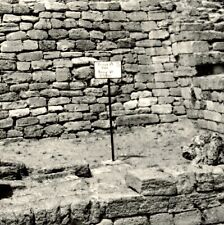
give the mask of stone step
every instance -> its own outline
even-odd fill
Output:
[[[136,169],[131,171],[127,173],[125,177],[126,185],[131,188],[135,190],[137,193],[148,196],[148,195],[165,196],[175,195],[177,191],[176,185],[175,178],[170,175],[170,174],[163,172],[160,168],[156,167],[151,167],[153,168],[140,169]]]

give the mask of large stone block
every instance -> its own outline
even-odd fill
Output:
[[[20,127],[24,127],[34,125],[38,123],[40,121],[35,117],[25,117],[27,118],[22,118],[17,120],[16,122],[16,126]]]
[[[43,132],[43,127],[40,125],[36,125],[32,126],[29,126],[24,128],[24,137],[27,138],[38,138],[42,136]]]
[[[164,213],[160,213],[162,214],[158,214],[150,216],[150,224],[153,225],[173,225],[174,223],[172,214]]]
[[[39,40],[43,40],[48,38],[48,33],[46,31],[38,30],[29,30],[27,33],[27,35],[31,38],[29,39]]]
[[[175,195],[177,192],[177,190],[174,177],[171,176],[171,175],[161,171],[159,168],[151,168],[147,169],[138,169],[128,172],[125,178],[127,186],[135,190],[140,194],[145,195]]]
[[[49,113],[45,115],[41,115],[37,117],[39,120],[40,124],[54,123],[57,122],[58,118],[56,113]]]
[[[42,51],[35,51],[31,52],[24,52],[17,55],[18,60],[21,61],[27,61],[25,62],[36,61],[41,60],[43,58],[43,54]]]
[[[13,119],[12,118],[8,118],[6,119],[1,119],[0,122],[0,129],[7,128],[9,128],[13,126]]]
[[[81,112],[63,112],[59,114],[58,113],[59,122],[62,122],[73,121],[82,119],[83,116]]]
[[[22,42],[21,40],[18,40],[14,41],[6,41],[1,44],[1,52],[21,52],[23,49]]]
[[[181,41],[183,42],[178,42],[173,44],[172,48],[175,55],[180,54],[185,54],[199,52],[208,52],[209,50],[209,46],[208,42],[204,41]]]
[[[3,78],[6,83],[13,84],[23,83],[30,82],[32,80],[32,76],[31,73],[18,72],[14,72],[14,73],[4,75]]]
[[[52,29],[48,31],[49,36],[53,39],[59,40],[57,39],[63,39],[67,37],[68,35],[68,31],[64,29]]]
[[[82,18],[83,20],[96,21],[102,21],[103,19],[103,14],[101,12],[95,11],[87,11],[89,12],[84,11],[83,13],[82,11]]]
[[[64,126],[68,132],[74,132],[86,130],[90,130],[91,129],[91,125],[90,121],[78,121],[76,122],[68,122],[64,124]]]
[[[46,70],[47,71],[38,71],[33,73],[33,80],[37,82],[51,82],[55,81],[56,77],[56,76],[55,72],[50,71]]]
[[[12,117],[16,117],[17,118],[26,116],[30,114],[30,110],[27,108],[23,109],[19,109],[11,110],[9,112],[9,116]]]
[[[137,216],[135,217],[123,218],[117,219],[114,221],[114,225],[122,225],[126,224],[131,225],[148,225],[148,220],[146,216]]]
[[[69,30],[69,35],[70,39],[78,40],[83,39],[88,39],[90,35],[88,31],[86,29],[82,28],[77,28]]]
[[[126,18],[126,13],[122,11],[105,11],[104,13],[103,11],[104,20],[109,21],[126,21],[127,17]]]
[[[15,70],[16,69],[16,65],[15,61],[11,60],[3,60],[5,59],[1,60],[0,58],[0,67],[2,71],[7,70]]]
[[[200,225],[202,221],[202,217],[200,211],[198,210],[193,210],[195,211],[190,211],[177,214],[175,214],[174,219],[174,221],[175,225]]]
[[[152,112],[158,114],[168,114],[172,113],[172,105],[170,104],[164,104],[162,105],[153,105],[151,108]]]
[[[153,30],[155,31],[150,31],[149,34],[149,39],[153,39],[151,40],[156,39],[160,39],[158,40],[163,39],[161,40],[168,38],[169,36],[169,35],[168,31],[164,30]]]
[[[68,8],[72,11],[80,11],[80,12],[88,10],[88,2],[77,1],[74,1],[70,2],[67,4]]]
[[[153,124],[158,123],[159,121],[159,119],[157,115],[153,114],[149,115],[150,114],[143,114],[141,115],[133,115],[123,116],[119,116],[116,120],[117,127],[118,126],[123,126],[136,125]]]
[[[52,136],[57,136],[61,134],[63,132],[64,128],[62,125],[57,124],[53,124],[51,125],[50,125],[44,128],[45,133],[46,135],[51,137]]]

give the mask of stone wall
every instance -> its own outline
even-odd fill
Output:
[[[2,199],[2,209],[0,213],[0,223],[3,225],[48,225],[52,224],[57,225],[72,225],[79,224],[86,225],[90,224],[107,225],[165,225],[203,225],[223,224],[224,220],[223,189],[224,189],[223,176],[223,166],[198,168],[190,167],[180,167],[157,169],[159,168],[136,169],[129,172],[126,176],[126,185],[135,191],[128,188],[118,190],[118,189],[105,183],[96,184],[90,188],[96,191],[87,193],[84,191],[80,193],[74,192],[75,182],[74,178],[71,180],[67,179],[57,185],[50,188],[45,183],[40,185],[38,189],[34,187],[32,194],[25,190],[24,193],[10,199]],[[113,194],[108,191],[113,187]],[[86,184],[83,180],[81,184]],[[106,172],[108,176],[108,167]],[[51,181],[52,185],[55,182]]]
[[[222,27],[222,9],[219,2],[176,0],[157,1],[153,0],[131,1],[78,1],[56,2],[43,1],[39,3],[25,0],[19,4],[14,1],[6,0],[15,4],[1,3],[0,8],[0,119],[0,138],[38,138],[52,136],[70,137],[85,135],[92,131],[105,131],[109,126],[108,117],[107,80],[94,80],[94,64],[95,60],[122,62],[122,79],[113,80],[112,87],[112,104],[114,124],[117,127],[150,124],[177,121],[179,115],[185,115],[186,111],[181,92],[182,89],[192,83],[192,76],[196,75],[195,62],[194,58],[203,56],[207,54],[210,60],[209,52],[212,45],[216,51],[223,51],[223,44],[218,42],[223,39]],[[216,19],[220,10],[220,18],[216,20],[217,26],[213,26],[213,13]],[[217,57],[222,61],[221,52]]]
[[[224,133],[224,106],[223,104],[224,96],[223,92],[224,88],[224,34],[223,2],[219,1],[207,2],[209,1],[204,1],[200,7],[193,8],[192,6],[193,18],[198,22],[193,24],[188,28],[188,32],[180,30],[177,25],[177,34],[174,39],[178,41],[175,45],[175,49],[174,54],[178,54],[179,68],[186,68],[181,72],[183,77],[180,81],[182,95],[187,112],[188,118],[196,120],[198,125],[202,128],[207,129],[221,133]],[[180,40],[186,40],[184,42]]]

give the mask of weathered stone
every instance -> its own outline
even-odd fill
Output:
[[[175,225],[186,224],[187,225],[197,225],[201,224],[202,219],[201,218],[201,214],[199,210],[194,210],[196,211],[190,211],[177,214],[175,214],[174,219],[174,221]]]
[[[29,89],[32,91],[36,90],[40,90],[48,88],[48,87],[47,83],[32,83],[29,85]],[[27,96],[30,97],[34,97],[39,96],[39,92],[38,94],[35,94],[35,96]]]
[[[22,118],[17,120],[16,122],[16,126],[20,127],[24,127],[34,125],[38,123],[39,122],[37,118],[35,117],[25,117],[27,118]]]
[[[154,114],[148,115],[143,114],[141,115],[135,115],[121,116],[116,119],[116,122],[117,126],[139,125],[150,124],[158,123],[159,121],[159,120],[158,116]]]
[[[59,119],[59,122],[73,121],[82,119],[83,115],[82,117],[82,113],[78,112],[63,112],[58,115]]]
[[[79,12],[86,11],[88,8],[88,4],[87,2],[73,1],[71,2],[70,2],[67,4],[68,8],[72,11],[81,11]]]
[[[9,116],[12,117],[16,117],[17,118],[26,116],[30,114],[30,110],[27,108],[23,109],[19,109],[11,110],[9,112]]]
[[[158,214],[150,216],[150,224],[153,225],[172,225],[174,224],[173,217],[171,214],[165,213],[161,213],[163,214]]]
[[[50,125],[46,127],[45,126],[44,132],[45,130],[46,135],[51,137],[52,136],[56,136],[60,135],[63,131],[64,130],[63,126],[58,124],[53,124],[55,125]]]
[[[15,109],[26,108],[27,106],[27,105],[26,101],[22,100],[20,100],[18,101],[8,102],[2,103],[2,109],[5,110]]]
[[[168,31],[164,30],[156,30],[154,31],[150,31],[149,34],[149,39],[165,39],[169,37],[169,35]]]
[[[52,105],[50,106],[55,105],[62,105],[70,103],[70,99],[67,97],[59,97],[57,98],[50,98],[48,102],[48,105]]]
[[[15,92],[7,92],[9,93],[0,94],[0,101],[4,102],[13,101],[17,100],[18,98],[18,94]]]
[[[27,52],[19,53],[17,56],[18,60],[21,61],[27,61],[25,62],[36,61],[41,60],[43,57],[43,53],[40,51],[35,51],[33,52],[29,52],[25,53]]]
[[[105,11],[104,13],[103,11],[104,20],[109,21],[126,21],[126,13],[121,11]]]
[[[170,114],[172,111],[172,106],[169,104],[166,104],[162,105],[153,105],[152,108],[151,107],[153,113],[162,114]]]
[[[177,191],[175,183],[175,179],[170,175],[166,173],[162,172],[157,168],[151,168],[149,169],[138,169],[128,172],[128,173],[125,178],[126,182],[126,185],[132,188],[138,192],[139,193],[145,195],[175,195]]]
[[[31,115],[34,116],[42,115],[47,113],[47,108],[45,107],[39,107],[41,108],[37,108],[31,109]]]
[[[55,50],[56,48],[56,42],[53,40],[43,40],[39,41],[39,46],[40,50],[47,51],[51,50]]]
[[[89,12],[84,11],[83,13],[82,11],[82,18],[83,20],[96,21],[101,21],[103,20],[103,16],[101,12],[95,11],[87,11]]]
[[[147,107],[157,104],[158,100],[156,97],[149,97],[145,98],[139,98],[138,105],[140,107]]]
[[[27,34],[31,39],[36,40],[40,40],[47,39],[48,37],[48,35],[46,31],[38,30],[29,30],[27,33]]]
[[[161,115],[159,116],[161,124],[162,123],[168,123],[178,121],[178,117],[176,115],[172,114],[164,114],[166,115]]]
[[[38,71],[33,73],[33,80],[37,82],[51,82],[55,81],[56,77],[56,76],[55,72],[49,71],[45,70],[47,71]]]
[[[72,73],[76,79],[85,79],[85,80],[89,79],[93,77],[93,70],[89,67],[85,66],[87,67],[81,67],[77,69],[73,69],[72,72]]]
[[[91,125],[90,121],[78,121],[76,122],[68,122],[64,124],[64,126],[68,132],[76,132],[82,130],[89,130],[91,129]]]
[[[64,29],[50,29],[48,33],[51,38],[54,39],[58,40],[59,39],[63,39],[67,37],[68,35],[68,31]]]
[[[1,3],[0,6],[0,14],[5,14],[12,13],[12,5],[11,4],[7,4]]]
[[[106,109],[105,104],[93,104],[91,105],[90,106],[90,111],[94,113],[97,113],[105,111],[105,107]]]
[[[146,225],[148,224],[148,220],[146,216],[138,216],[134,217],[124,218],[117,219],[115,220],[114,225],[121,225],[125,224],[134,225]]]
[[[1,119],[0,122],[0,126],[1,130],[3,128],[9,128],[13,126],[13,119],[12,118],[9,118],[5,119]]]
[[[1,52],[20,52],[24,49],[23,48],[21,40],[16,40],[18,41],[6,41],[1,44]]]
[[[46,98],[42,97],[33,97],[28,99],[28,103],[30,108],[37,108],[41,107],[46,106]]]
[[[5,14],[3,17],[3,22],[10,22],[8,23],[13,22],[20,22],[21,21],[21,17],[16,15],[10,14]]]
[[[209,50],[209,46],[207,42],[205,41],[188,41],[184,42],[178,42],[173,44],[172,48],[173,52],[175,55],[179,54],[183,54],[199,52],[208,52]]]
[[[95,43],[90,40],[78,40],[76,43],[77,49],[85,51],[92,50],[96,48]]]
[[[100,50],[105,50],[116,49],[117,47],[117,46],[114,42],[108,41],[103,41],[97,44],[97,49]]]
[[[99,223],[96,225],[113,225],[113,222],[111,220],[107,219],[104,219]]]
[[[143,21],[146,21],[147,19],[147,13],[145,12],[140,11],[137,11],[133,12],[127,13],[127,18],[128,18],[132,21],[141,21],[139,22]]]
[[[37,138],[42,136],[43,132],[43,127],[40,125],[36,125],[32,126],[29,126],[24,128],[24,137],[29,138]]]
[[[40,124],[55,123],[57,120],[57,114],[55,113],[49,113],[45,115],[41,115],[37,117],[39,120]]]
[[[16,65],[15,61],[9,60],[0,60],[0,66],[1,70],[15,70],[16,66]]]
[[[96,121],[95,121],[92,123],[92,127],[95,128],[106,129],[110,128],[110,124],[108,120],[98,120]]]
[[[88,39],[90,35],[89,36],[89,31],[88,33],[85,29],[81,28],[76,28],[78,29],[71,29],[69,32],[69,37],[72,39],[78,40],[83,39]]]
[[[72,62],[70,60],[66,59],[54,59],[53,62],[54,67],[59,68],[64,68],[68,67],[68,68],[72,67]]]
[[[67,81],[71,79],[71,74],[69,68],[56,68],[56,81]]]

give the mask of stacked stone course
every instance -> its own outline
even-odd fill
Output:
[[[135,169],[128,172],[125,179],[127,186],[120,189],[114,188],[113,184],[100,183],[96,183],[91,186],[96,192],[88,192],[85,188],[79,193],[74,193],[75,179],[67,179],[57,183],[57,188],[42,184],[38,189],[42,195],[40,200],[40,194],[36,193],[37,187],[35,187],[32,194],[25,192],[16,196],[11,199],[2,199],[2,204],[8,205],[0,211],[0,223],[6,225],[10,225],[14,224],[19,225],[28,225],[47,224],[63,225],[81,224],[86,225],[90,224],[105,225],[166,225],[164,224],[173,225],[206,225],[223,224],[224,220],[223,209],[224,209],[223,200],[223,166],[197,168],[193,167],[178,166],[173,168],[157,168]],[[110,193],[111,188],[110,185],[116,190]],[[15,183],[13,187],[20,186]],[[49,197],[49,191],[53,192]],[[122,184],[125,181],[121,180]]]
[[[103,2],[87,1],[72,1],[67,3],[57,2],[34,3],[30,5],[24,3],[16,4],[1,3],[0,8],[1,19],[0,38],[0,66],[1,70],[0,81],[0,138],[38,138],[50,136],[60,136],[67,137],[71,134],[87,133],[97,129],[104,130],[108,128],[108,119],[107,80],[94,80],[94,62],[98,60],[107,61],[118,60],[122,62],[122,79],[112,81],[112,104],[115,126],[140,125],[164,122],[172,122],[177,120],[177,115],[185,115],[185,110],[181,104],[180,90],[174,74],[176,61],[173,55],[169,30],[175,8],[174,2],[170,1],[165,4],[153,1],[132,1],[128,2],[108,1]]]
[[[194,1],[190,2],[177,0],[155,1],[142,0],[138,1],[74,1],[60,2],[48,1],[38,2],[25,0],[20,2],[8,1],[0,3],[0,138],[38,138],[52,136],[72,137],[98,130],[106,131],[108,127],[108,121],[107,81],[94,79],[94,62],[98,60],[105,61],[122,61],[122,79],[113,80],[112,87],[112,102],[114,126],[128,126],[177,121],[179,115],[185,115],[189,104],[188,99],[184,103],[186,89],[193,83],[192,78],[197,74],[196,65],[206,63],[210,60],[221,63],[223,59],[222,3],[218,1]]]

